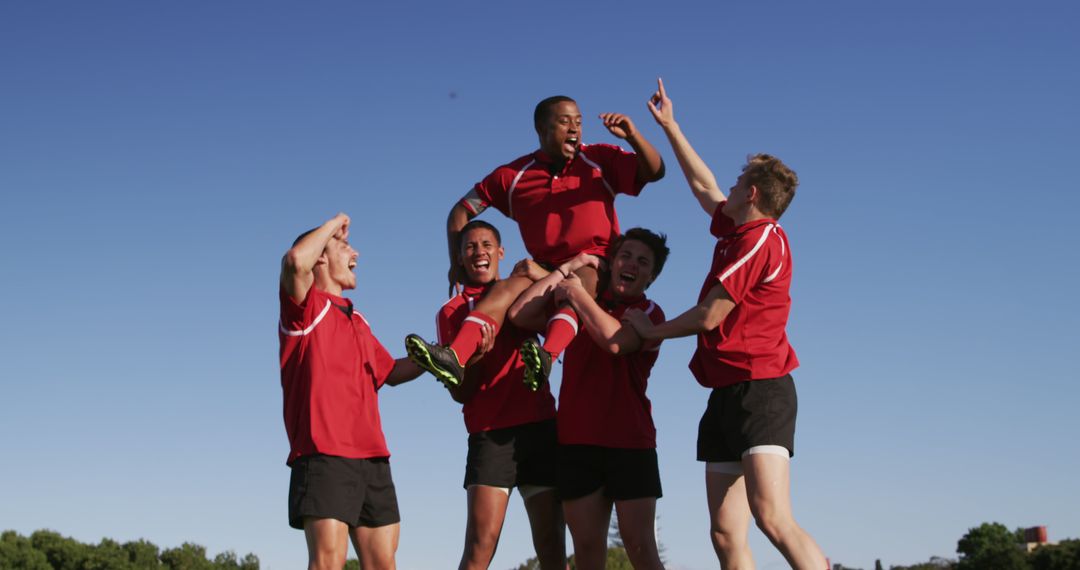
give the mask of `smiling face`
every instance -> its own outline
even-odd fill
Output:
[[[504,250],[494,232],[489,229],[480,227],[472,229],[461,235],[461,262],[467,279],[470,284],[477,285],[486,284],[498,279],[498,265],[504,254]]]
[[[642,242],[634,239],[626,239],[620,246],[611,260],[611,272],[609,289],[618,300],[627,300],[636,298],[641,296],[654,279],[655,254],[652,249]]]
[[[573,158],[581,144],[582,116],[576,103],[572,101],[561,101],[548,107],[546,118],[536,124],[539,137],[541,150],[553,159],[563,159],[568,160]]]
[[[319,263],[322,264],[325,259],[325,272],[329,281],[344,290],[356,288],[357,280],[354,271],[357,265],[358,253],[346,240],[332,238],[327,244]]]

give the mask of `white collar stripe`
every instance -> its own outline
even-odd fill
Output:
[[[304,329],[300,330],[287,330],[281,321],[279,321],[279,327],[280,331],[287,336],[306,336],[321,322],[328,312],[332,304],[330,300],[327,300],[326,305],[314,320],[311,325]]]

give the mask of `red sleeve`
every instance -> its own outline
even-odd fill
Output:
[[[382,388],[395,365],[395,360],[376,337],[375,337],[365,319],[361,317],[367,327],[366,335],[364,335],[364,341],[365,347],[364,354],[368,355],[368,360],[365,364],[370,370],[375,381],[375,389]]]
[[[651,307],[647,309],[647,315],[655,326],[666,321],[666,317],[665,314],[659,305],[654,302],[653,301]],[[641,348],[642,351],[658,351],[663,340],[655,340],[653,341],[647,341]]]
[[[726,250],[721,261],[717,265],[711,278],[720,283],[735,303],[740,303],[749,290],[760,283],[773,253],[769,244],[776,240],[768,240],[774,226],[769,223],[757,227],[739,236]]]
[[[645,184],[637,180],[638,161],[635,153],[625,151],[617,146],[605,144],[594,144],[587,147],[587,156],[596,161],[600,166],[604,177],[616,194],[639,195]]]
[[[322,310],[324,303],[320,302],[319,292],[314,286],[310,287],[303,302],[297,303],[285,290],[283,286],[279,285],[280,327],[284,330],[291,331],[302,330],[310,326],[316,314]]]
[[[722,212],[723,206],[727,200],[719,202],[713,214],[710,227],[710,232],[715,238],[720,238],[730,233],[736,228],[733,220]]]
[[[484,207],[493,206],[509,218],[510,214],[508,199],[508,190],[516,172],[512,172],[505,166],[500,166],[473,187],[473,192]],[[460,202],[473,213],[477,213],[473,205],[468,202],[467,197]]]
[[[453,339],[458,329],[451,323],[450,314],[453,312],[448,303],[436,314],[436,327],[438,343],[444,345],[449,344]]]

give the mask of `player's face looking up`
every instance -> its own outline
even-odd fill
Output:
[[[549,107],[547,118],[538,125],[538,131],[540,142],[540,147],[549,157],[557,159],[561,158],[569,160],[575,155],[581,143],[582,123],[582,116],[576,103],[568,101],[561,101]]]
[[[722,213],[731,218],[736,219],[740,211],[746,207],[747,203],[750,186],[746,179],[746,175],[744,174],[739,176],[734,186],[730,187],[728,197],[722,208]]]
[[[354,271],[357,264],[358,252],[350,246],[347,240],[332,238],[327,244],[323,254],[326,258],[327,270],[331,279],[340,285],[342,289],[355,289],[357,281]]]
[[[461,242],[461,261],[468,281],[472,284],[482,284],[491,282],[498,278],[498,263],[503,257],[504,251],[493,231],[485,228],[475,228],[462,235]]]
[[[618,299],[631,299],[642,295],[647,287],[653,280],[655,257],[653,250],[644,243],[637,240],[629,239],[624,241],[612,259],[609,289]]]

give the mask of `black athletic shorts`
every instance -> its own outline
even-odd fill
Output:
[[[302,530],[305,517],[338,519],[351,527],[378,527],[400,522],[400,515],[388,458],[355,459],[317,454],[297,458],[292,465],[289,496],[289,525]]]
[[[558,445],[557,491],[561,500],[570,500],[580,498],[590,494],[601,488],[605,497],[618,501],[643,498],[660,498],[662,494],[656,449],[627,449],[582,445]]]
[[[712,390],[707,408],[699,424],[697,447],[697,460],[708,462],[726,462],[741,461],[743,452],[755,446],[775,445],[787,448],[790,457],[794,455],[794,437],[797,409],[796,389],[790,374],[780,378],[748,381]]]
[[[472,485],[482,485],[507,488],[523,485],[555,487],[556,436],[555,419],[470,434],[468,441],[468,452],[464,482],[466,488]]]

